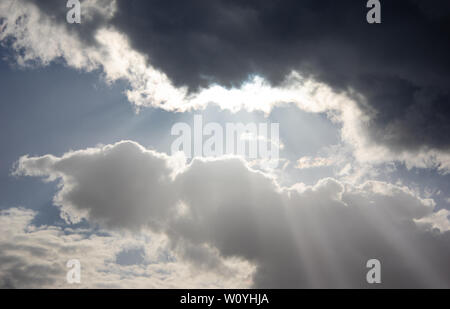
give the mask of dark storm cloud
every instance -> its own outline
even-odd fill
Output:
[[[446,150],[450,147],[450,107],[450,61],[448,55],[450,48],[450,5],[447,0],[428,2],[414,0],[382,1],[382,24],[371,25],[366,22],[366,1],[335,1],[331,0],[241,1],[236,0],[218,1],[160,1],[117,0],[118,11],[109,23],[127,35],[133,47],[147,55],[153,65],[163,71],[178,85],[188,85],[191,91],[214,82],[227,86],[238,85],[253,74],[263,75],[276,86],[291,70],[297,70],[328,84],[337,90],[355,89],[366,97],[368,105],[361,103],[362,107],[374,114],[369,133],[374,141],[387,145],[394,150],[417,150],[423,148]],[[84,40],[90,41],[95,29],[103,22],[91,20],[80,27],[72,27],[73,31],[79,31]],[[56,1],[47,0],[37,3],[50,14],[61,14],[60,9],[55,13]]]

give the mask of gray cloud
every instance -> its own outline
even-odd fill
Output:
[[[60,182],[60,190],[54,201],[70,216],[85,216],[89,219],[113,227],[136,230],[149,228],[169,237],[172,248],[200,266],[219,268],[216,258],[236,258],[245,260],[256,266],[252,284],[257,287],[368,287],[365,281],[367,259],[378,258],[382,261],[383,287],[450,287],[448,261],[450,257],[449,232],[432,229],[434,201],[422,199],[409,189],[382,182],[370,181],[360,186],[355,186],[332,179],[323,179],[313,186],[296,185],[291,188],[280,188],[274,180],[259,172],[252,171],[239,159],[194,160],[190,165],[183,167],[176,159],[147,150],[133,142],[121,142],[117,144],[66,153],[64,156],[22,157],[17,164],[16,174],[46,177]],[[415,221],[426,219],[421,225]],[[171,196],[163,199],[154,196]]]

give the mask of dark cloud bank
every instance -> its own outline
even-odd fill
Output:
[[[227,86],[238,85],[253,74],[262,75],[275,85],[281,82],[286,75],[294,69],[328,84],[338,91],[352,89],[364,94],[368,104],[361,102],[361,107],[373,115],[370,132],[373,141],[387,145],[394,151],[430,149],[448,150],[450,146],[450,93],[450,2],[443,0],[429,2],[414,0],[382,1],[382,24],[371,25],[366,22],[366,1],[303,0],[267,1],[250,0],[246,1],[231,0],[223,1],[157,1],[117,0],[118,11],[109,23],[127,35],[133,47],[147,55],[153,65],[165,72],[178,85],[187,85],[193,90],[211,83],[217,83]],[[78,31],[86,42],[94,45],[93,34],[95,29],[107,22],[100,16],[85,21],[81,27],[70,27],[74,31]],[[68,10],[53,0],[36,2],[48,14],[65,24],[63,11]]]

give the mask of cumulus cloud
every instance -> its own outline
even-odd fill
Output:
[[[166,238],[144,231],[138,234],[120,233],[111,231],[53,226],[37,226],[32,224],[37,212],[23,208],[11,208],[0,211],[0,288],[166,288],[247,287],[250,283],[250,275],[253,269],[249,264],[236,261],[227,261],[223,266],[227,272],[222,274],[206,269],[193,269],[191,265],[181,261],[177,253],[168,246]],[[81,283],[75,285],[67,284],[66,275],[70,269],[65,266],[70,259],[79,259],[81,266]],[[137,252],[141,255],[137,258],[130,256],[130,252]]]
[[[170,248],[195,265],[223,273],[222,261],[229,259],[243,260],[256,268],[251,279],[254,287],[367,287],[365,279],[367,259],[378,258],[383,264],[383,287],[450,287],[448,263],[450,255],[448,219],[433,211],[435,204],[433,200],[421,197],[407,188],[376,181],[368,181],[358,186],[327,178],[310,187],[300,183],[288,188],[279,186],[273,178],[249,168],[243,160],[236,158],[194,159],[189,165],[183,165],[179,160],[144,148],[135,142],[123,141],[116,144],[69,152],[62,156],[22,157],[16,165],[15,175],[40,176],[47,180],[56,180],[60,185],[54,201],[70,219],[83,217],[113,229],[128,230],[150,230],[168,238]]]

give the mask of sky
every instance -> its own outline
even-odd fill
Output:
[[[81,0],[81,23],[68,23],[66,0],[2,0],[0,4],[0,288],[412,288],[450,288],[450,106],[450,2],[443,0],[429,2],[415,0],[381,1],[381,24],[368,24],[366,1],[294,0],[277,1],[199,0],[185,1]],[[173,127],[182,122],[194,132],[197,117],[224,130],[230,124],[279,124],[279,140],[246,134],[248,139],[269,141],[279,149],[278,165],[272,167],[262,160],[230,152],[190,157],[173,151]],[[80,260],[82,281],[74,285],[67,281],[67,260]],[[382,283],[367,283],[367,260],[380,260]]]

